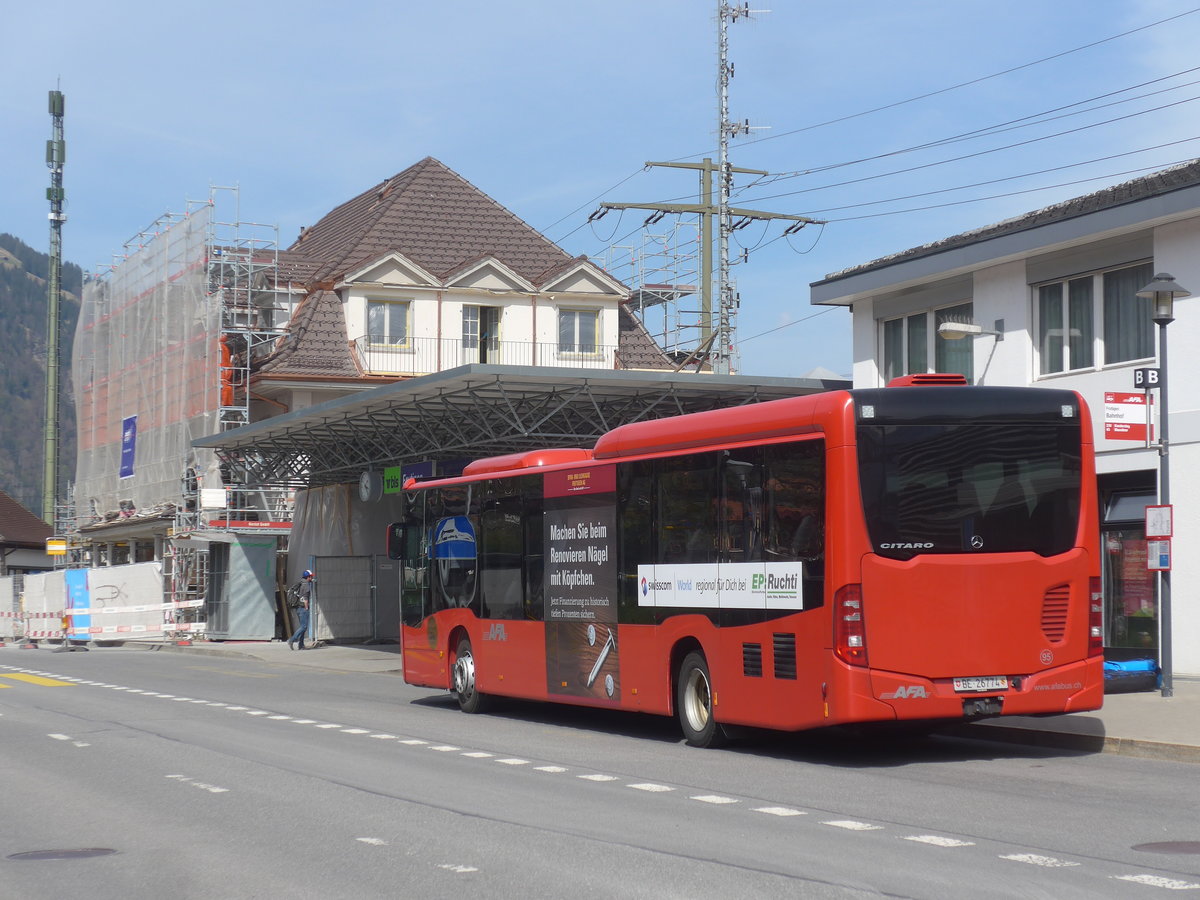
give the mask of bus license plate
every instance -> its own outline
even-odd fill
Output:
[[[1008,689],[1008,680],[1006,676],[981,676],[977,677],[954,678],[953,684],[955,692],[974,692],[1004,690]]]

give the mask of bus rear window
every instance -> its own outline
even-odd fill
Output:
[[[876,553],[902,561],[921,553],[982,553],[1030,551],[1046,557],[1062,553],[1074,546],[1078,524],[1080,481],[1080,430],[1078,422],[1008,423],[876,424],[860,423],[857,432],[862,497],[867,526]]]

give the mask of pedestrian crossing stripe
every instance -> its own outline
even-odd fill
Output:
[[[57,686],[75,686],[70,682],[23,673],[0,673],[0,679],[12,679],[42,686],[56,687]],[[12,687],[12,685],[0,682],[0,688],[7,688]]]

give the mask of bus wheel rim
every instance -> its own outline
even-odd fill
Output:
[[[474,665],[472,655],[468,652],[461,655],[456,659],[454,667],[454,682],[455,692],[461,696],[466,697],[473,693],[475,680]]]
[[[710,694],[708,682],[703,673],[697,669],[690,672],[687,684],[685,710],[689,722],[696,731],[701,731],[707,725],[710,715]]]

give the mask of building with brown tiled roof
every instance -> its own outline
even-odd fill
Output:
[[[385,381],[428,374],[472,363],[495,363],[538,367],[672,369],[672,363],[625,305],[630,290],[585,257],[573,257],[440,161],[428,157],[331,210],[280,254],[280,280],[299,287],[304,296],[293,315],[287,333],[270,356],[256,363],[252,379],[255,420],[309,405]]]
[[[5,492],[0,491],[0,576],[23,572],[36,572],[52,568],[51,560],[45,553],[45,540],[53,534],[51,527]]]

